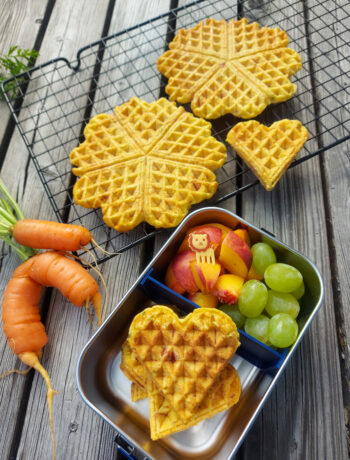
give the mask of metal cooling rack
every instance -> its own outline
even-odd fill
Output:
[[[257,118],[267,124],[283,118],[300,119],[310,132],[310,138],[292,167],[350,138],[350,119],[349,94],[344,63],[349,63],[348,45],[345,40],[345,32],[350,29],[350,3],[340,0],[343,6],[336,5],[331,9],[324,7],[321,0],[308,11],[303,1],[291,4],[290,0],[279,1],[278,6],[272,1],[255,0],[239,1],[238,6],[232,7],[229,1],[199,0],[182,7],[176,8],[158,17],[113,35],[106,37],[79,50],[76,61],[70,62],[63,58],[54,59],[8,80],[17,82],[17,97],[6,93],[6,81],[3,86],[6,100],[35,165],[58,220],[83,225],[92,231],[96,240],[109,251],[123,251],[159,233],[144,223],[127,234],[120,234],[104,225],[100,210],[87,210],[74,204],[71,193],[76,178],[72,175],[69,154],[83,139],[83,128],[93,115],[103,112],[112,112],[115,105],[120,105],[135,95],[149,102],[165,95],[166,79],[157,72],[156,61],[180,28],[189,28],[208,17],[229,19],[245,17],[267,27],[279,27],[287,32],[290,39],[290,47],[298,51],[302,58],[304,68],[291,78],[298,86],[297,94],[289,101],[270,106]],[[216,172],[219,184],[218,191],[212,200],[201,205],[218,203],[256,184],[257,180],[228,145],[228,159],[224,166]],[[213,136],[224,142],[228,130],[240,120],[229,115],[213,122]],[[107,259],[96,254],[99,263]]]

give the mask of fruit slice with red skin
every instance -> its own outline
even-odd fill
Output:
[[[218,300],[217,297],[212,294],[203,294],[202,292],[198,292],[196,293],[188,296],[189,300],[190,300],[195,303],[201,307],[206,308],[216,308],[218,304]]]
[[[181,284],[179,284],[174,274],[173,270],[172,263],[168,266],[165,277],[165,282],[166,286],[173,290],[179,294],[181,294],[181,295],[185,293],[185,289],[183,288]]]
[[[247,230],[245,229],[240,229],[242,228],[235,230],[234,229],[234,233],[240,237],[249,247],[251,246],[249,234]]]
[[[203,235],[204,233],[208,236],[210,247],[214,249],[214,251],[218,249],[221,243],[222,239],[222,229],[218,228],[211,225],[204,225],[200,226],[194,227],[188,231],[177,253],[183,252],[185,250],[191,250],[189,242],[190,235],[198,233]]]
[[[194,279],[192,274],[191,265],[196,261],[196,257],[195,253],[189,250],[187,250],[180,253],[175,256],[171,263],[171,267],[174,277],[177,282],[187,293],[192,294],[198,291],[198,287]],[[169,276],[170,280],[172,278]],[[167,286],[171,288],[171,286]]]
[[[212,224],[207,224],[209,225],[213,227],[214,227],[218,228],[222,230],[222,234],[221,243],[223,240],[229,232],[233,230],[233,228],[230,228],[222,224],[216,223],[210,223]]]
[[[234,305],[238,300],[241,289],[244,283],[244,278],[236,275],[230,274],[224,274],[219,277],[217,282],[212,292],[219,300],[220,302],[229,304]]]
[[[246,278],[252,262],[252,253],[249,247],[242,238],[239,237],[234,231],[230,231],[226,236],[222,243],[219,258],[219,262],[231,273],[241,277]]]
[[[221,268],[220,264],[199,263],[195,262],[191,264],[192,274],[196,284],[202,293],[206,294],[212,291],[218,279],[220,274]]]

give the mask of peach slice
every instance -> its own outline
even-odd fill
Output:
[[[219,277],[221,269],[221,264],[200,263],[196,262],[191,264],[191,268],[193,277],[197,286],[202,293],[206,294],[212,291]]]
[[[253,266],[252,264],[248,272],[247,279],[248,280],[255,279],[261,281],[263,280],[264,276],[257,272]]]
[[[207,224],[209,225],[213,227],[214,227],[218,228],[222,230],[222,236],[221,243],[223,240],[230,231],[233,230],[233,229],[226,226],[222,224],[216,223],[210,223],[212,224]]]
[[[241,289],[244,283],[244,278],[233,274],[224,274],[219,277],[217,282],[212,292],[219,300],[220,302],[234,305],[238,300]]]
[[[250,247],[251,246],[249,234],[247,230],[242,228],[236,230],[234,230],[234,233],[240,237],[240,238],[244,240],[246,244]]]
[[[211,225],[204,225],[200,226],[194,227],[188,231],[180,247],[179,248],[178,253],[182,252],[185,250],[191,250],[190,244],[191,234],[199,234],[201,235],[206,234],[209,242],[209,246],[215,250],[220,246],[222,239],[222,229],[218,228]]]
[[[167,273],[166,280],[166,285],[177,292],[181,293],[181,294],[185,291],[191,294],[193,294],[199,290],[192,274],[191,265],[196,261],[196,257],[195,253],[189,250],[185,250],[175,256],[171,263]],[[184,291],[180,292],[177,290],[179,285]],[[170,282],[167,285],[167,279]]]
[[[165,282],[166,286],[181,295],[185,293],[185,289],[178,282],[174,274],[173,270],[172,263],[168,266],[165,277]]]
[[[196,293],[188,296],[189,300],[190,300],[195,303],[201,307],[206,308],[216,308],[218,304],[218,300],[217,297],[212,294],[203,294],[202,292],[198,292]]]
[[[229,272],[233,274],[241,277],[246,278],[250,267],[252,262],[252,253],[249,247],[244,240],[233,231],[230,231],[226,236],[222,243],[219,257],[219,261]]]

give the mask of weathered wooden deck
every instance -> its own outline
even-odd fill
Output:
[[[242,446],[237,458],[249,460],[311,459],[340,460],[349,458],[350,358],[350,244],[349,141],[288,171],[273,192],[267,194],[259,185],[244,192],[239,200],[232,198],[222,203],[223,207],[238,212],[247,220],[274,233],[281,240],[310,258],[320,270],[325,284],[325,302],[294,357]],[[0,7],[0,52],[6,52],[11,44],[26,48],[35,48],[41,52],[36,64],[60,56],[73,60],[79,48],[108,34],[117,32],[167,11],[172,5],[186,3],[167,0],[74,0],[2,0]],[[57,442],[57,459],[109,460],[117,456],[113,429],[83,403],[76,386],[75,371],[79,354],[93,332],[84,311],[68,304],[59,293],[49,290],[44,300],[43,309],[49,341],[44,350],[42,361],[59,393],[54,399],[54,426]],[[0,458],[50,459],[52,446],[47,414],[45,383],[37,373],[31,372],[26,376],[13,375],[0,381],[0,416],[3,421],[0,436]],[[26,216],[56,220],[55,216],[24,143],[11,118],[5,102],[0,102],[0,152],[1,176],[19,202]],[[148,257],[147,246],[140,245],[103,264],[102,270],[110,289],[109,313],[136,279]],[[0,263],[1,277],[0,296],[19,261],[16,255],[3,245]],[[1,334],[0,340],[1,372],[21,366]],[[332,44],[344,61],[344,89],[349,85],[349,46],[343,42]],[[313,15],[315,0],[292,0],[293,4],[301,6],[302,15]],[[323,0],[323,8],[334,9],[334,5],[344,6],[348,0]],[[264,7],[268,12],[269,2],[248,1],[250,8]],[[164,242],[163,236],[155,240],[154,251]],[[349,92],[345,91],[343,103],[349,105]],[[328,143],[325,135],[319,142],[321,146]],[[347,22],[348,44],[350,40],[349,16]],[[339,127],[339,138],[347,134]],[[235,12],[236,2],[231,1],[232,7]],[[339,7],[339,22],[343,11]],[[270,2],[278,5],[280,0]]]

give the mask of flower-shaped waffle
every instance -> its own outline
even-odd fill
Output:
[[[75,167],[72,172],[81,177],[73,187],[73,196],[75,203],[87,208],[96,208],[101,207],[105,224],[122,232],[129,231],[144,220],[155,227],[167,228],[177,225],[186,214],[190,206],[212,196],[217,188],[216,176],[212,171],[222,166],[226,159],[226,147],[211,136],[211,124],[196,117],[163,98],[149,104],[136,97],[126,103],[115,108],[114,114],[99,114],[92,118],[84,130],[85,141],[71,152],[70,160]]]
[[[309,137],[308,131],[300,121],[284,119],[274,123],[269,127],[252,120],[250,121],[238,123],[235,127],[230,130],[227,136],[227,142],[232,145],[239,155],[251,169],[256,176],[267,191],[271,191]]]
[[[174,410],[181,421],[187,423],[233,355],[239,345],[239,335],[236,327],[232,320],[224,313],[216,309],[202,308],[196,310],[184,318],[179,318],[169,307],[159,306],[146,309],[135,317],[129,329],[128,343],[160,392]]]
[[[290,82],[289,77],[302,68],[301,59],[298,53],[287,47],[289,39],[286,33],[278,28],[259,27],[258,23],[247,24],[247,18],[241,20],[219,21],[207,18],[206,23],[201,22],[191,29],[181,29],[169,46],[170,50],[166,51],[157,61],[158,70],[169,79],[165,90],[171,99],[183,103],[191,102],[191,110],[198,116],[212,120],[228,113],[244,119],[253,118],[262,112],[269,104],[284,101],[292,97],[296,90],[296,85]]]

